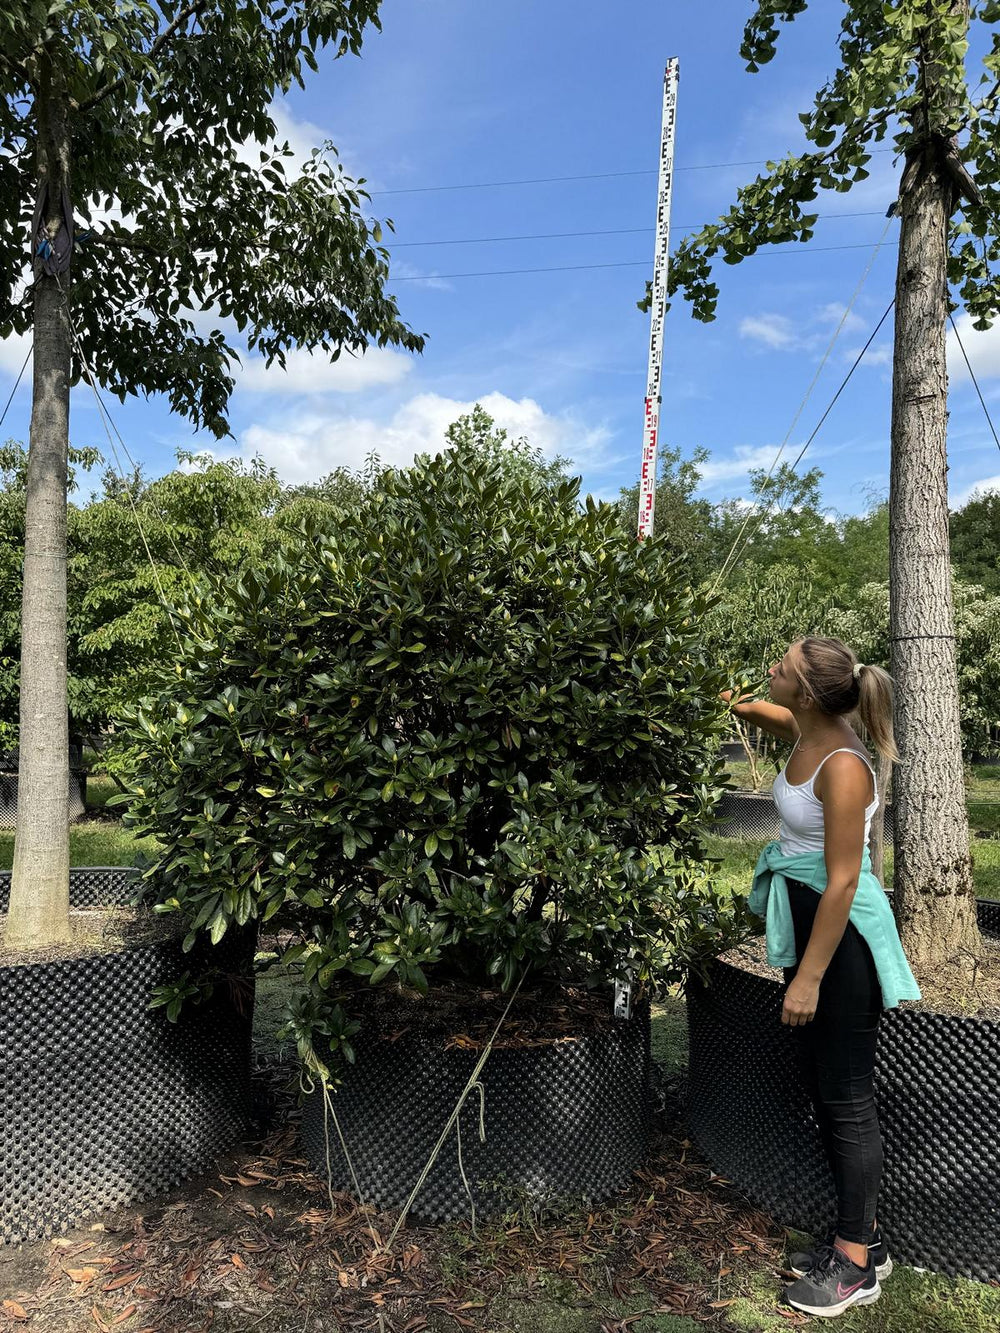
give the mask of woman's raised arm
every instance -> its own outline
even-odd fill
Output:
[[[738,702],[732,705],[734,714],[741,719],[777,737],[794,743],[799,738],[799,730],[792,712],[788,709],[778,705],[757,700],[750,694],[741,696]],[[731,701],[732,691],[723,691],[721,698]]]

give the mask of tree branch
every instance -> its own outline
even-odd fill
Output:
[[[25,83],[30,85],[31,81],[30,75],[26,66],[22,64],[6,53],[0,51],[0,61],[11,71]]]
[[[179,12],[175,18],[152,44],[146,58],[151,61],[156,58],[186,22],[208,6],[213,0],[192,0],[192,2]],[[91,110],[119,90],[126,83],[127,73],[122,73],[117,78],[100,90],[91,98],[80,104],[79,111],[84,112]]]

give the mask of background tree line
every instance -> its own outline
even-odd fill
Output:
[[[889,667],[889,516],[887,499],[871,493],[866,509],[858,515],[837,515],[821,502],[822,471],[815,467],[799,475],[783,463],[769,477],[762,468],[750,472],[752,501],[730,498],[713,503],[696,495],[707,450],[697,450],[686,460],[677,448],[661,452],[656,501],[657,531],[689,565],[694,581],[714,584],[721,570],[727,569],[718,587],[721,600],[707,629],[721,653],[751,673],[766,666],[791,638],[809,632],[835,634],[851,644],[862,659]],[[998,744],[1000,725],[1000,494],[977,493],[949,515],[963,746],[966,757],[987,752]],[[632,520],[637,514],[638,486],[623,489],[620,502]],[[725,564],[742,530],[735,563]]]
[[[307,525],[330,513],[349,518],[385,470],[375,457],[357,472],[342,467],[311,483],[289,487],[264,463],[181,454],[176,468],[158,479],[105,467],[91,496],[71,502],[69,520],[69,642],[71,723],[80,739],[106,734],[123,708],[145,694],[157,664],[169,659],[175,644],[168,606],[194,579],[267,562],[291,526]],[[669,544],[696,585],[713,584],[742,528],[740,554],[718,588],[722,599],[705,628],[722,658],[751,673],[765,667],[786,640],[806,630],[841,634],[869,661],[888,664],[888,514],[886,502],[874,494],[861,515],[839,516],[823,506],[819,468],[798,475],[787,465],[751,474],[752,502],[729,498],[713,503],[697,494],[707,450],[697,450],[688,458],[668,447],[661,455],[656,504],[658,540]],[[991,748],[1000,722],[1000,495],[975,495],[950,518],[964,746],[969,755]],[[0,749],[14,745],[17,732],[20,582],[23,553],[26,456],[20,445],[10,442],[0,448]],[[509,440],[480,407],[448,429],[446,443],[471,440],[478,448],[501,453],[506,465],[556,482],[568,473],[565,459],[548,460],[526,442]],[[92,476],[102,463],[96,450],[76,450],[77,498],[83,469]],[[637,487],[623,489],[619,502],[630,528],[636,517]]]

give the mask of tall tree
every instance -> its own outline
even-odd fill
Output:
[[[1000,592],[1000,491],[976,492],[962,508],[952,512],[950,518],[950,532],[952,559],[961,577],[994,593]]]
[[[714,570],[717,552],[714,542],[713,508],[709,501],[695,495],[701,480],[701,466],[709,459],[709,451],[699,445],[686,459],[678,447],[661,445],[659,450],[655,500],[656,532],[658,540],[666,542],[675,554],[684,558],[689,579],[696,584],[707,578]],[[618,502],[626,526],[638,527],[639,486],[637,481],[633,486],[622,488]]]
[[[718,221],[687,238],[674,255],[669,286],[692,301],[696,317],[712,319],[719,291],[710,274],[715,258],[737,263],[768,243],[808,240],[818,217],[807,208],[821,190],[847,191],[866,176],[873,147],[889,134],[904,160],[897,209],[902,222],[896,292],[890,496],[891,661],[897,684],[897,725],[903,760],[896,777],[896,882],[902,933],[915,964],[926,971],[948,961],[963,969],[980,955],[963,793],[957,674],[948,548],[945,331],[949,277],[980,328],[987,326],[1000,308],[1000,287],[990,268],[1000,256],[1000,35],[1000,2],[984,0],[970,11],[969,0],[848,0],[840,9],[839,65],[801,119],[810,150],[789,154],[738,191],[735,205]],[[774,57],[780,27],[807,10],[807,0],[757,0],[745,29],[741,52],[752,73]],[[965,69],[970,20],[976,23],[986,53],[983,96],[971,95]],[[816,5],[823,19],[832,11]]]
[[[419,351],[423,341],[406,327],[382,286],[389,270],[378,227],[363,218],[365,196],[325,152],[317,152],[296,175],[287,171],[288,145],[274,146],[273,99],[317,67],[316,50],[358,53],[367,26],[378,26],[379,0],[111,0],[0,1],[0,315],[14,332],[34,331],[34,377],[25,526],[20,737],[20,808],[7,944],[30,949],[68,936],[66,629],[66,482],[70,387],[87,362],[102,385],[117,396],[160,392],[195,425],[225,435],[236,351],[220,329],[201,334],[193,316],[201,310],[233,320],[270,364],[298,344],[321,348],[332,357],[390,343]],[[75,214],[89,225],[85,234],[75,231]]]

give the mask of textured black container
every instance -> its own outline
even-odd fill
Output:
[[[252,935],[225,938],[217,950],[207,946],[183,955],[179,939],[163,940],[110,954],[0,969],[0,1242],[24,1241],[51,1235],[100,1209],[149,1198],[203,1168],[244,1133],[249,1126],[252,1005]],[[186,1008],[177,1024],[168,1023],[162,1009],[147,1008],[153,986],[208,967],[219,968],[230,979],[218,981],[211,1001]],[[133,893],[127,872],[108,871],[102,888],[100,871],[74,874],[73,898],[79,907],[126,901]],[[0,901],[5,908],[10,876],[0,879]]]
[[[876,1088],[885,1152],[885,1168],[878,1212],[893,1255],[904,1262],[940,1272],[986,1280],[1000,1280],[1000,1023],[927,1012],[894,1010],[881,1023],[876,1070]],[[835,1221],[835,1194],[807,1095],[800,1081],[789,1030],[780,1024],[783,985],[718,961],[711,966],[709,986],[692,977],[688,989],[690,1055],[688,1116],[694,1137],[714,1169],[731,1180],[781,1222],[823,1236]],[[981,902],[979,915],[984,934],[1000,936],[1000,903]]]
[[[650,1113],[650,1025],[648,1004],[604,1032],[549,1046],[493,1050],[481,1076],[483,1098],[473,1089],[459,1118],[462,1159],[479,1217],[498,1211],[509,1201],[555,1202],[561,1198],[603,1199],[626,1184],[647,1153]],[[363,1032],[356,1040],[357,1060],[331,1098],[366,1202],[395,1210],[405,1203],[478,1061],[478,1051],[444,1050],[443,1042],[406,1035],[395,1041],[365,1040]],[[452,1132],[412,1208],[415,1218],[443,1222],[470,1216],[470,1203],[459,1168],[457,1140]],[[306,1100],[301,1131],[309,1161],[318,1174],[327,1175],[322,1090]],[[352,1190],[349,1172],[332,1123],[329,1127],[332,1186],[339,1190]],[[479,1140],[481,1108],[486,1141]]]

